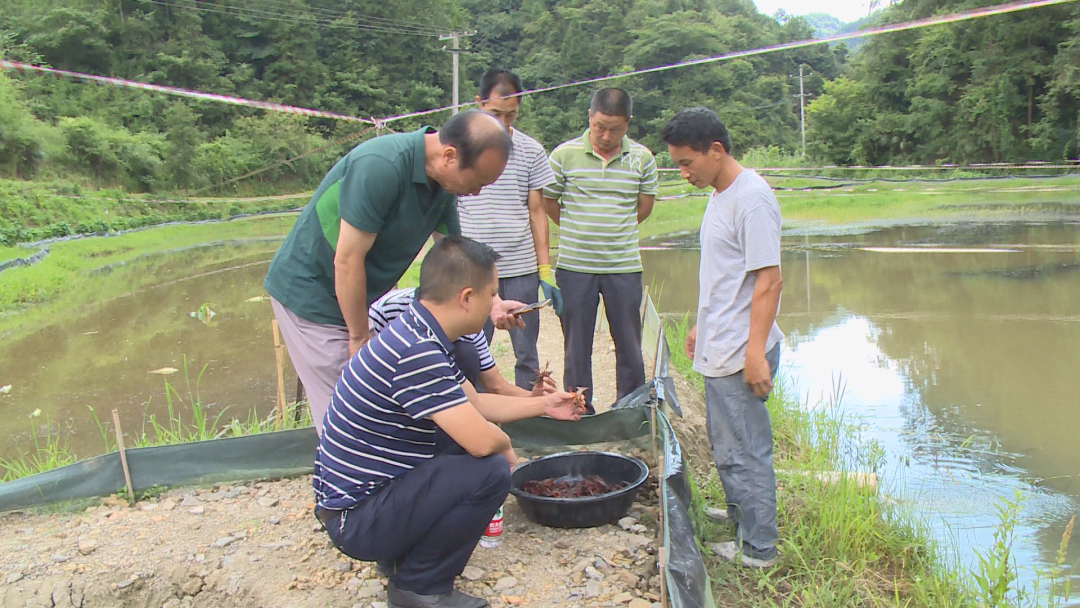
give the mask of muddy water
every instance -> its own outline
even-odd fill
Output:
[[[275,359],[270,324],[272,316],[269,301],[245,302],[265,293],[260,284],[278,241],[260,241],[206,246],[147,258],[100,272],[102,282],[113,286],[115,293],[93,293],[93,301],[72,297],[80,303],[43,328],[0,341],[0,385],[12,385],[11,392],[0,397],[0,456],[13,456],[32,442],[32,430],[44,436],[47,422],[55,435],[58,430],[68,448],[81,457],[100,453],[104,447],[87,406],[93,406],[102,422],[111,419],[110,410],[116,408],[129,441],[151,427],[143,422],[150,415],[167,418],[165,380],[172,384],[186,403],[195,394],[213,417],[248,419],[249,414],[268,415],[276,401]],[[205,303],[216,313],[208,325],[189,315]],[[182,371],[166,376],[148,373],[168,366]],[[295,391],[295,376],[288,366],[287,387]],[[183,371],[185,358],[188,370],[186,379]]]
[[[883,468],[885,488],[914,511],[927,516],[936,534],[958,550],[959,559],[971,565],[975,550],[992,545],[996,504],[1020,491],[1024,501],[1016,548],[1026,582],[1033,581],[1035,567],[1052,561],[1069,518],[1080,511],[1080,341],[1080,224],[1054,224],[882,229],[861,235],[784,237],[782,260],[784,287],[779,323],[787,335],[782,354],[782,373],[811,407],[842,389],[844,411],[862,417],[866,436],[882,443],[889,455]],[[651,243],[674,249],[644,251],[646,282],[663,285],[661,303],[665,312],[679,314],[695,308],[698,252],[693,238]],[[1080,541],[1073,539],[1068,564],[1080,562]]]

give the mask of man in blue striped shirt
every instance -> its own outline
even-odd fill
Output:
[[[483,608],[487,602],[452,589],[454,580],[463,570],[488,522],[509,493],[509,470],[516,460],[508,436],[480,413],[491,395],[478,395],[456,365],[451,355],[454,339],[481,330],[497,294],[496,252],[465,237],[449,236],[439,240],[422,262],[417,300],[351,358],[338,383],[326,416],[315,462],[313,482],[316,496],[316,513],[338,550],[355,559],[395,564],[386,592],[389,605],[398,608]],[[444,431],[465,453],[440,455],[435,448],[436,430]],[[563,392],[529,399],[535,407],[562,406],[573,397]]]
[[[552,392],[556,389],[555,381],[548,377],[544,383],[531,382],[531,390],[521,388],[507,381],[502,375],[491,354],[488,341],[483,331],[463,336],[454,342],[454,349],[452,355],[458,367],[474,387],[485,392],[514,397],[540,396]],[[415,298],[416,288],[403,288],[389,292],[371,304],[368,311],[369,331],[372,336],[379,333],[394,319],[407,310]],[[553,418],[566,419],[557,414],[548,413]],[[528,313],[524,316],[538,316],[538,313]],[[535,376],[536,370],[532,370],[530,380]]]

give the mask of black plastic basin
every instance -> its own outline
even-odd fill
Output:
[[[641,460],[617,454],[602,452],[567,452],[548,456],[521,464],[514,469],[511,480],[511,491],[528,519],[539,524],[562,528],[577,528],[594,527],[614,522],[626,515],[648,473],[648,468]],[[521,489],[526,481],[573,476],[585,476],[598,475],[610,484],[628,483],[626,487],[611,493],[595,496],[576,498],[555,498],[532,495]]]

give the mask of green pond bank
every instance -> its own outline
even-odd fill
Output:
[[[1069,592],[1067,546],[1072,526],[1065,534],[1056,562],[1040,573],[1035,589],[1020,589],[1010,555],[1019,502],[1002,503],[994,545],[979,552],[979,565],[973,573],[946,557],[945,548],[936,545],[924,515],[913,512],[877,489],[876,474],[884,459],[881,445],[860,437],[859,420],[844,413],[838,395],[825,404],[801,404],[780,378],[767,403],[773,428],[780,539],[780,560],[776,567],[760,571],[726,564],[703,550],[717,605],[735,608],[757,608],[786,606],[847,607],[893,606],[906,608],[1021,607],[1062,606]],[[706,507],[724,505],[723,493],[714,469],[707,464],[693,471],[694,493],[691,514],[700,543],[734,540],[733,528],[711,522],[703,515]],[[689,325],[688,317],[678,322],[668,322],[665,329],[673,366],[703,400],[704,385],[701,376],[694,372],[682,347]]]

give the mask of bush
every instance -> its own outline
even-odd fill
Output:
[[[62,117],[58,125],[67,142],[70,163],[75,170],[90,170],[97,180],[114,183],[135,191],[151,191],[159,181],[167,144],[160,135],[146,132],[133,134],[122,127],[107,125],[93,118],[85,117]]]
[[[62,153],[64,147],[62,136],[55,127],[35,118],[25,105],[14,82],[0,73],[0,175],[27,178],[31,177],[50,159]]]
[[[804,156],[792,154],[784,149],[776,146],[758,147],[746,151],[739,160],[741,164],[748,167],[806,167],[811,166],[811,162]]]

